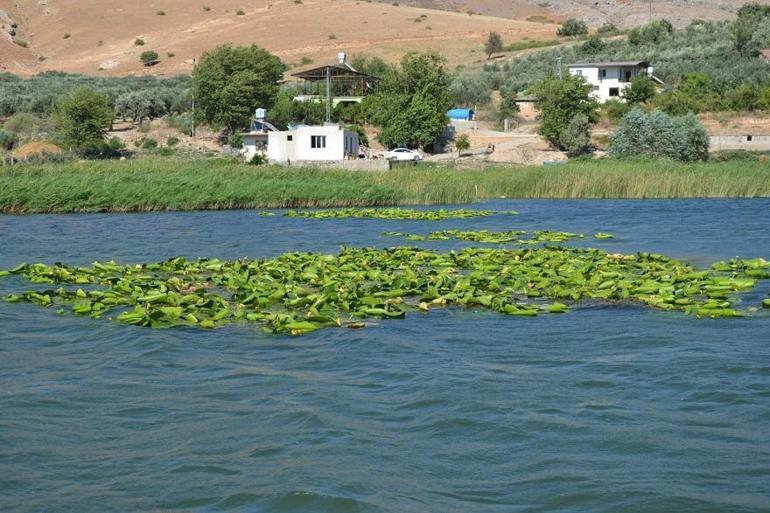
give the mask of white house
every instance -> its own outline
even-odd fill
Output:
[[[313,162],[341,161],[347,158],[357,158],[359,150],[359,138],[356,132],[347,130],[335,124],[318,126],[300,126],[288,131],[272,131],[268,133],[267,152],[267,158],[270,163]]]
[[[583,63],[577,63],[568,65],[569,74],[583,76],[588,83],[593,86],[592,96],[602,103],[612,98],[622,99],[622,91],[627,88],[635,77],[646,74],[659,84],[663,83],[653,75],[653,70],[646,61],[619,61],[617,62]]]

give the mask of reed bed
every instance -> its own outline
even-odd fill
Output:
[[[173,210],[212,210],[250,208],[345,207],[467,203],[491,198],[721,198],[770,197],[770,163],[750,161],[720,162],[687,165],[669,162],[596,160],[572,162],[556,166],[499,166],[470,170],[428,166],[403,167],[386,172],[360,172],[310,168],[253,167],[222,159],[195,160],[159,159],[79,162],[59,164],[24,165],[0,168],[0,213],[68,212],[115,212]]]

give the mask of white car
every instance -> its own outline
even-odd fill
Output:
[[[416,151],[406,148],[396,148],[389,151],[384,154],[383,158],[387,160],[394,161],[418,161],[423,159],[422,155]]]

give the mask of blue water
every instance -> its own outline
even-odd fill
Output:
[[[701,320],[632,306],[593,306],[559,316],[507,317],[483,310],[435,310],[361,330],[326,329],[300,337],[267,335],[248,325],[209,331],[190,329],[152,330],[66,315],[31,305],[0,303],[0,512],[221,512],[550,512],[554,511],[713,512],[770,511],[770,316],[765,312],[739,320]],[[87,264],[94,260],[149,261],[177,255],[228,258],[270,256],[293,250],[336,252],[339,246],[414,244],[378,236],[384,230],[425,233],[433,229],[544,229],[615,233],[616,240],[583,242],[617,252],[657,251],[701,265],[736,255],[770,257],[770,200],[682,200],[678,201],[510,201],[479,204],[473,208],[517,209],[521,215],[432,222],[355,219],[321,220],[258,217],[251,211],[220,212],[0,217],[0,269],[31,261]],[[740,306],[756,305],[770,290],[765,281]],[[0,295],[22,284],[13,278],[0,280]],[[460,247],[459,243],[426,241],[424,247]]]

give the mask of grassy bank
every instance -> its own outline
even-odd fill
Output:
[[[379,206],[401,204],[440,204],[465,203],[489,198],[641,198],[742,197],[770,197],[770,164],[759,162],[725,162],[690,165],[661,162],[617,162],[608,160],[576,162],[558,166],[503,167],[469,170],[422,166],[396,169],[389,172],[361,172],[309,169],[256,168],[223,160],[187,161],[168,159],[127,161],[99,161],[0,168],[0,213],[173,210],[346,206]]]

